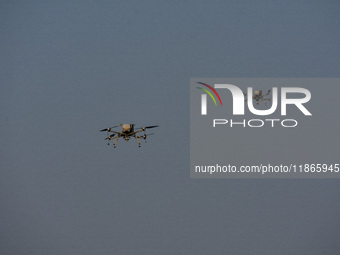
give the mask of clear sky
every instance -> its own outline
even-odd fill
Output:
[[[320,180],[189,179],[189,81],[193,77],[340,77],[340,55],[340,5],[338,1],[92,1],[61,0],[57,1],[5,1],[0,1],[0,85],[0,254],[30,254],[196,254],[336,254],[340,249],[340,216],[339,180]],[[120,123],[134,123],[138,126],[161,125],[140,149],[133,139],[128,143],[120,140],[116,149],[105,144],[105,135],[98,130]]]

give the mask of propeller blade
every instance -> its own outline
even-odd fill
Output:
[[[121,126],[121,124],[108,128],[100,130],[100,132],[104,132],[105,131],[110,132],[111,130],[111,129]]]
[[[113,134],[108,137],[104,139],[106,140],[110,140],[114,138],[115,134]]]
[[[157,125],[153,125],[155,126],[147,126],[144,128],[149,129],[154,128],[159,126]]]

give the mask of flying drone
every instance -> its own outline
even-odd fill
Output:
[[[266,101],[270,101],[272,99],[270,98],[263,98],[266,96],[270,94],[271,90],[268,90],[266,94],[264,95],[262,94],[262,90],[255,90],[253,93],[252,99],[253,98],[256,102],[256,104],[259,104],[259,100],[262,100],[266,106]],[[244,93],[245,97],[247,96],[247,93]],[[247,101],[247,99],[244,100]]]
[[[135,124],[119,124],[119,125],[104,129],[100,130],[100,132],[102,132],[106,131],[109,136],[104,140],[108,140],[108,146],[110,143],[110,141],[114,139],[114,148],[116,148],[118,140],[118,139],[122,137],[125,141],[129,141],[131,137],[135,138],[138,144],[138,147],[140,147],[140,143],[139,139],[143,139],[146,140],[147,136],[151,135],[154,133],[148,134],[144,133],[143,135],[137,135],[138,133],[147,131],[145,130],[153,128],[158,127],[158,125],[142,127],[140,128],[136,128],[139,130],[135,131],[134,128]],[[122,127],[122,131],[121,132],[113,130],[111,130],[118,127]],[[114,134],[109,135],[110,132]]]

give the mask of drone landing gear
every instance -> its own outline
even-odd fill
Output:
[[[115,149],[118,141],[119,136],[118,135],[115,139],[114,146]]]
[[[138,147],[141,147],[139,140],[137,135],[135,133],[135,137],[138,144]]]

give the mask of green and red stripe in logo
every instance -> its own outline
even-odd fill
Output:
[[[217,97],[218,98],[221,105],[222,107],[222,102],[220,97],[216,90],[211,86],[205,83],[200,82],[196,82],[210,89]],[[214,97],[210,91],[204,88],[198,87],[197,88],[202,90],[206,92],[213,100],[215,104],[216,107],[217,105],[216,101]]]

